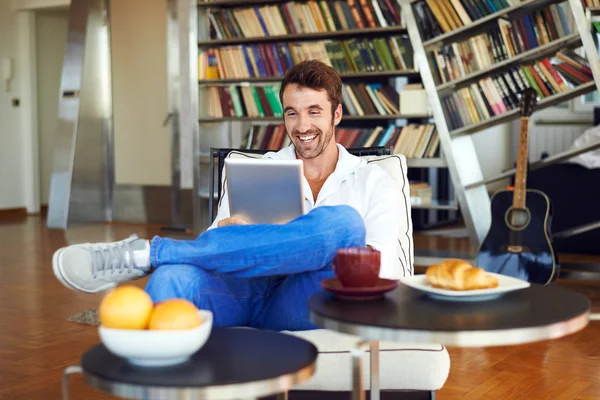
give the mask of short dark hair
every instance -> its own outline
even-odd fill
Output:
[[[306,87],[315,90],[326,90],[332,107],[332,116],[340,103],[342,96],[342,81],[340,76],[335,69],[320,61],[316,60],[306,60],[295,65],[288,70],[283,78],[279,94],[280,101],[283,105],[283,94],[287,85],[292,84],[296,84],[301,88]]]

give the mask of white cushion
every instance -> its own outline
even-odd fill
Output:
[[[399,258],[406,259],[402,249],[408,249],[409,255],[410,275],[414,275],[414,257],[413,234],[413,227],[411,215],[410,188],[407,172],[407,165],[405,156],[400,154],[393,155],[373,156],[361,156],[360,158],[365,160],[370,164],[377,165],[388,173],[396,183],[401,193],[403,204],[398,205],[407,211],[401,215],[404,219],[399,226],[398,239],[396,250]]]
[[[227,158],[243,159],[246,158],[255,158],[259,159],[263,157],[263,154],[259,153],[249,153],[241,151],[234,150],[230,152],[229,152],[227,156]]]
[[[398,390],[435,391],[441,388],[446,381],[450,368],[450,360],[448,352],[444,346],[437,344],[409,344],[386,342],[380,342],[380,364],[379,369],[381,390]],[[362,340],[358,337],[326,330],[319,329],[315,330],[294,332],[288,331],[281,332],[302,338],[314,344],[319,351],[315,373],[310,380],[295,386],[293,390],[348,391],[352,388],[352,363],[350,351]],[[370,354],[367,350],[364,357],[363,368],[363,387],[370,388]]]

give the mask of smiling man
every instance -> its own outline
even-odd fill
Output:
[[[322,186],[335,169],[338,159],[339,152],[334,139],[334,130],[341,120],[342,116],[342,108],[340,101],[342,87],[341,80],[324,65],[309,62],[294,70],[285,77],[280,90],[280,98],[284,108],[284,117],[285,125],[298,157],[304,161],[304,174],[310,186],[314,201],[316,201]]]
[[[112,243],[76,244],[57,250],[53,258],[54,273],[61,283],[71,289],[93,293],[111,288],[120,283],[153,274],[145,288],[155,302],[173,298],[185,298],[195,303],[199,308],[212,310],[216,326],[246,326],[276,330],[302,330],[315,328],[308,318],[307,299],[318,291],[322,280],[333,276],[331,262],[337,249],[368,246],[381,252],[381,277],[392,279],[408,274],[412,271],[408,255],[412,249],[400,248],[405,257],[398,257],[399,230],[410,232],[410,221],[401,215],[408,215],[396,184],[384,170],[350,154],[335,141],[335,128],[342,119],[342,81],[335,70],[319,61],[305,61],[289,69],[282,81],[280,98],[284,111],[284,123],[292,144],[282,150],[265,154],[264,159],[302,159],[304,167],[304,188],[307,213],[283,225],[251,225],[229,214],[228,194],[224,193],[220,203],[217,217],[209,229],[195,240],[186,241],[155,237],[151,241],[134,237]]]

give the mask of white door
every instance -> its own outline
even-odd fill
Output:
[[[114,117],[114,126],[115,184],[120,185],[150,185],[167,186],[171,185],[171,156],[169,127],[162,124],[168,112],[166,8],[166,0],[110,0],[111,24],[111,41]]]
[[[40,188],[40,204],[47,207],[48,201],[50,179],[53,161],[54,139],[57,127],[60,83],[65,45],[68,26],[68,9],[47,11],[37,11],[36,16],[36,48],[37,70],[38,113]]]

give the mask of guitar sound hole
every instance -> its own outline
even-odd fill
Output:
[[[527,208],[521,209],[516,209],[511,207],[507,212],[505,216],[505,220],[508,227],[513,230],[517,231],[522,230],[526,228],[530,221],[531,214]]]

